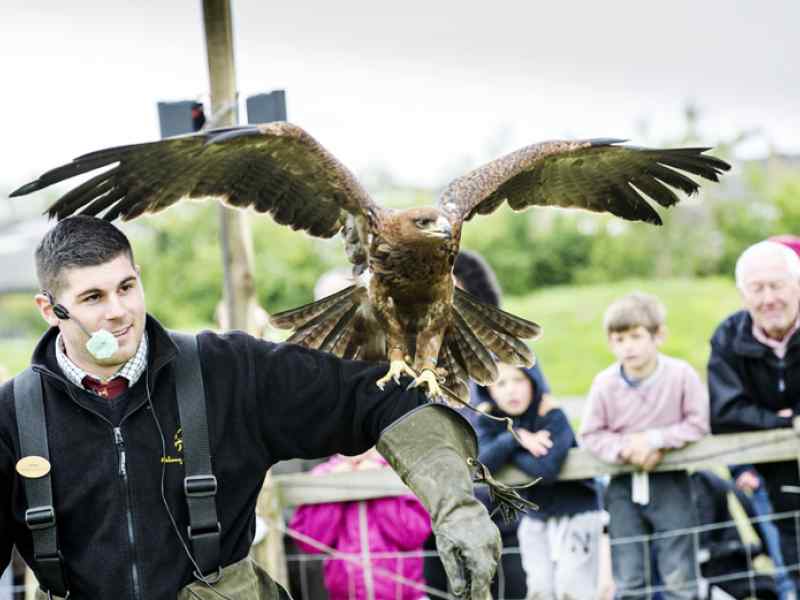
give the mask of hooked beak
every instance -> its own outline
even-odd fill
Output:
[[[451,239],[452,235],[452,227],[449,221],[445,217],[441,216],[437,220],[435,229],[432,229],[430,233],[436,236],[447,240]]]

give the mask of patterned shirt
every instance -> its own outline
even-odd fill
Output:
[[[86,377],[100,381],[109,381],[114,378],[121,377],[128,381],[128,386],[132,387],[139,379],[147,367],[148,349],[148,339],[145,331],[135,354],[112,376],[104,379],[85,371],[79,367],[66,355],[63,340],[60,332],[56,340],[56,356],[58,364],[65,376],[73,383],[80,388],[95,392],[83,384]]]

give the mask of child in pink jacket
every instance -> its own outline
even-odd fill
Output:
[[[325,558],[324,579],[330,600],[359,600],[371,598],[378,600],[414,600],[425,595],[423,590],[396,580],[388,572],[420,584],[424,583],[421,556],[385,557],[386,553],[421,551],[423,542],[431,532],[430,519],[425,509],[415,496],[410,494],[405,496],[299,506],[288,527],[360,561],[363,557],[365,545],[371,558],[369,562],[371,577],[365,577],[364,570],[359,564],[346,560]],[[374,448],[355,457],[337,455],[311,471],[316,474],[385,468],[387,463]],[[309,553],[320,553],[320,549],[297,540],[298,547]]]

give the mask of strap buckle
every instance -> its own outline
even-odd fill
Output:
[[[207,475],[200,475],[188,476],[184,478],[184,491],[186,496],[190,498],[197,498],[208,497],[216,495],[218,486],[216,476],[211,474]]]
[[[217,520],[216,524],[209,527],[201,527],[193,528],[191,525],[187,527],[188,538],[193,541],[200,538],[220,535],[221,531],[221,524]]]
[[[55,513],[54,508],[51,504],[50,506],[42,506],[29,508],[25,512],[25,520],[26,524],[30,530],[39,530],[55,526]]]

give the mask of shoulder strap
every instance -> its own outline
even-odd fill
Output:
[[[188,534],[200,572],[194,575],[203,577],[219,573],[221,528],[216,507],[217,480],[212,471],[205,396],[196,336],[188,334],[169,332],[178,349],[176,364],[176,390],[180,422],[183,434],[184,476],[184,488],[189,514]]]
[[[25,513],[25,520],[32,536],[34,561],[37,567],[36,574],[42,588],[59,596],[68,596],[63,567],[63,559],[58,548],[55,513],[53,502],[51,475],[49,471],[39,478],[23,477],[25,491],[28,507]],[[48,463],[50,459],[43,396],[41,376],[29,367],[14,378],[14,395],[17,425],[20,443],[21,458],[36,456],[44,458]]]

